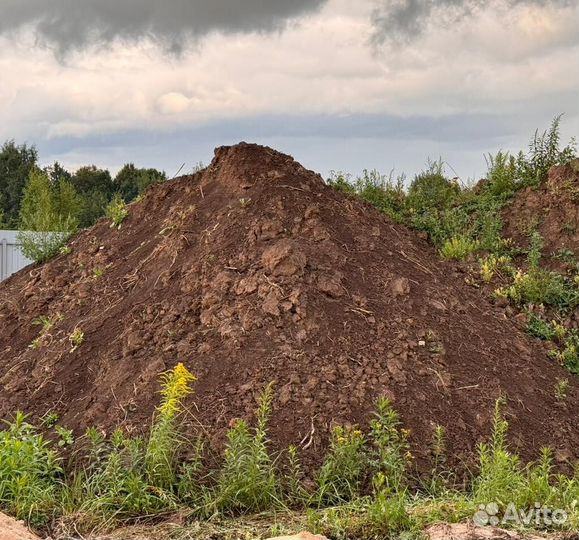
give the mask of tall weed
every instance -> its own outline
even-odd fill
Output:
[[[275,470],[268,448],[267,427],[273,396],[273,385],[271,382],[264,390],[260,397],[257,412],[257,426],[253,431],[244,419],[236,420],[227,435],[227,443],[224,462],[218,475],[217,486],[210,500],[209,508],[216,512],[230,513],[235,512],[259,511],[272,506],[276,506],[280,500],[278,479]]]

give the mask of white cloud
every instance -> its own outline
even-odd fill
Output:
[[[169,92],[158,97],[157,102],[159,111],[163,114],[171,114],[184,113],[189,107],[191,103],[191,99],[178,92]]]
[[[577,8],[521,5],[506,11],[499,1],[492,2],[474,18],[463,18],[447,29],[431,25],[419,39],[399,49],[387,44],[378,52],[368,45],[373,31],[370,15],[374,4],[373,0],[330,0],[323,9],[293,22],[283,33],[209,34],[197,48],[188,51],[181,57],[168,56],[152,42],[114,43],[108,48],[88,49],[72,54],[61,64],[49,50],[32,47],[33,36],[24,32],[19,39],[0,38],[0,139],[12,137],[32,139],[116,133],[123,130],[170,130],[224,119],[249,118],[257,115],[328,114],[380,114],[441,116],[447,114],[517,112],[550,117],[564,110],[576,114],[576,91],[579,86],[578,39],[575,26]]]

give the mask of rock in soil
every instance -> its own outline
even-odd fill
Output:
[[[24,525],[22,521],[19,521],[1,512],[0,513],[0,540],[40,540],[40,538],[33,533]]]

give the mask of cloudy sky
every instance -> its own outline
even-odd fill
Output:
[[[244,140],[264,143],[291,154],[308,167],[327,174],[331,169],[358,172],[365,167],[416,173],[428,159],[442,157],[462,179],[478,177],[485,171],[484,152],[524,148],[535,128],[545,129],[556,114],[565,113],[562,132],[565,138],[579,134],[579,55],[578,2],[574,0],[160,0],[0,0],[0,141],[8,139],[37,144],[43,164],[57,160],[71,169],[90,163],[116,170],[126,162],[162,168],[171,176],[184,162],[186,171],[200,161],[208,164],[215,146]]]

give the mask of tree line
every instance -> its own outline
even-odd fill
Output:
[[[113,178],[108,170],[91,165],[84,166],[73,172],[68,171],[57,162],[47,167],[40,167],[38,163],[38,153],[35,145],[17,144],[13,139],[4,143],[0,150],[0,228],[10,229],[70,231],[90,226],[103,216],[109,203],[115,198],[121,198],[128,204],[142,193],[152,184],[166,180],[166,173],[153,168],[138,168],[132,163],[125,164]]]

